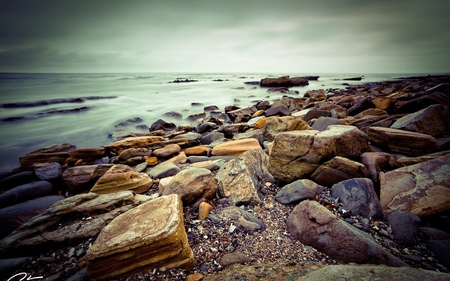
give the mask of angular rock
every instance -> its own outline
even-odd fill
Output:
[[[316,110],[311,110],[305,115],[304,120],[307,122],[313,119],[316,119],[320,117],[328,117],[331,115],[330,111],[324,110],[320,110],[314,109]]]
[[[403,167],[417,164],[431,160],[432,160],[445,155],[450,154],[450,150],[446,150],[448,151],[441,151],[434,153],[419,156],[415,157],[402,157],[396,160],[396,164],[397,163],[399,167]]]
[[[204,202],[203,202],[199,204],[198,215],[199,220],[205,220],[213,209],[213,206],[208,203]]]
[[[198,145],[201,137],[201,134],[193,132],[189,132],[187,133],[175,136],[173,139],[174,141],[183,139],[187,140],[186,144],[193,145]],[[182,145],[184,143],[179,143],[179,145]]]
[[[258,230],[262,231],[265,230],[265,225],[263,221],[257,218],[252,214],[236,206],[230,206],[225,208],[220,212],[219,216],[227,220],[231,220],[238,227],[242,230],[246,232],[252,232]]]
[[[176,155],[181,152],[181,147],[177,144],[170,144],[162,148],[154,150],[153,152],[153,156],[155,156],[159,158],[168,158]]]
[[[161,163],[151,169],[147,173],[147,175],[151,177],[152,179],[163,178],[173,176],[180,172],[180,169],[174,163],[167,161],[162,163]]]
[[[303,130],[308,130],[312,129],[307,122],[305,122],[302,118],[296,117],[292,122],[288,129],[288,131]]]
[[[274,115],[283,116],[290,116],[291,112],[286,106],[280,105],[282,106],[278,106],[270,108],[265,111],[265,116],[269,117],[270,116],[276,116]]]
[[[119,159],[120,161],[124,161],[130,158],[138,156],[151,156],[153,151],[147,148],[130,148],[122,151],[119,155]]]
[[[225,137],[230,138],[239,133],[242,133],[248,130],[249,128],[249,126],[245,123],[235,123],[231,124],[226,124],[220,127],[219,130],[219,131],[223,133]]]
[[[241,109],[237,109],[232,111],[228,111],[227,113],[229,116],[231,120],[236,120],[238,117],[241,121],[245,115],[249,119],[257,110],[258,109],[254,106],[252,106],[250,107]]]
[[[262,149],[257,139],[251,138],[247,138],[249,139],[244,139],[233,141],[225,142],[214,147],[212,151],[212,155],[217,156],[234,156],[238,157],[239,156],[243,153],[249,150],[254,149]]]
[[[99,178],[105,174],[113,165],[111,164],[102,164],[98,165],[90,165],[71,167],[65,170],[62,175],[62,179],[65,184],[68,188],[68,191],[73,194],[82,192],[91,189]]]
[[[381,171],[384,171],[392,168],[395,163],[395,159],[390,154],[382,152],[366,152],[361,155],[361,162],[366,168],[368,174],[367,175],[372,181],[377,189],[379,194],[379,175]]]
[[[206,135],[201,137],[200,142],[202,144],[209,144],[217,140],[222,139],[226,136],[222,133],[218,132],[212,132]]]
[[[161,142],[165,139],[164,138],[160,136],[146,136],[142,137],[132,137],[112,143],[106,146],[105,147],[105,151],[106,155],[118,156],[123,151],[126,149],[133,148],[146,148],[152,143]]]
[[[264,130],[262,129],[254,129],[252,130],[247,130],[246,132],[237,134],[233,137],[233,140],[239,140],[252,138],[258,140],[258,142],[261,144],[259,145],[263,144],[265,139],[264,134]]]
[[[386,148],[393,152],[404,154],[408,156],[417,156],[430,153],[436,151],[438,146],[437,145],[436,139],[429,135],[422,134],[408,131],[389,128],[377,127],[371,127],[367,129],[367,133],[370,139],[370,141],[381,147]]]
[[[157,268],[164,267],[168,269],[177,267],[190,270],[195,264],[193,253],[189,245],[184,227],[182,202],[178,195],[169,195],[152,200],[137,207],[117,217],[107,225],[87,252],[87,274],[90,280],[108,280],[123,277],[128,277],[138,272],[147,271]]]
[[[1,263],[0,272],[0,278],[4,278],[4,280],[12,280],[11,278],[15,272],[21,268],[21,267],[26,265],[33,258],[31,257],[18,257],[20,258],[15,258],[3,259],[5,258],[0,259],[0,265]],[[9,276],[9,279],[5,279],[8,278]]]
[[[262,149],[252,149],[242,154],[239,159],[231,160],[220,168],[216,175],[218,182],[218,189],[222,196],[228,198],[228,200],[234,204],[243,203],[247,203],[256,204],[260,202],[260,198],[258,193],[266,182],[274,182],[274,179],[267,169],[267,165],[269,157],[267,155]]]
[[[103,148],[84,148],[80,149],[76,149],[69,152],[66,161],[67,164],[72,165],[78,161],[82,160],[81,161],[86,164],[92,164],[98,159],[105,157],[105,149]]]
[[[364,98],[360,100],[355,104],[348,109],[348,112],[350,116],[353,116],[367,109],[373,108],[375,105],[372,103],[371,98]]]
[[[153,183],[152,179],[146,174],[137,172],[129,166],[118,164],[120,165],[115,165],[108,170],[104,175],[100,177],[90,191],[99,194],[111,193],[126,190],[130,190],[136,193],[142,193],[148,191]]]
[[[175,175],[167,186],[161,191],[162,195],[178,194],[185,205],[189,205],[194,203],[202,198],[209,199],[213,198],[217,190],[217,181],[213,174],[210,170],[202,168],[189,168],[182,171]]]
[[[5,192],[0,195],[0,208],[9,206],[29,200],[44,196],[50,195],[53,191],[53,186],[50,182],[46,181],[38,181],[36,182],[32,182],[24,185],[18,186]]]
[[[384,264],[397,267],[407,265],[392,255],[375,241],[371,236],[341,220],[318,202],[317,201],[303,201],[296,206],[287,219],[287,226],[291,235],[302,243],[313,247],[318,250],[339,261],[359,263]]]
[[[160,130],[167,132],[173,131],[177,129],[177,127],[174,123],[170,123],[165,121],[161,119],[159,119],[153,123],[149,129],[150,132]]]
[[[372,100],[372,101],[377,109],[380,109],[390,113],[394,110],[396,99],[392,97],[377,97]]]
[[[396,242],[403,245],[416,245],[418,241],[418,229],[420,222],[420,218],[416,214],[410,213],[404,213],[398,210],[395,210],[387,215],[387,221],[392,229],[392,233]]]
[[[331,159],[336,156],[340,156],[348,158],[356,158],[364,152],[368,150],[368,136],[354,126],[334,125],[330,125],[326,131],[320,132],[313,130],[296,131],[283,133],[278,134],[275,138],[269,161],[269,170],[274,177],[287,182],[291,182],[308,174],[313,172],[322,162]]]
[[[50,181],[58,179],[61,176],[62,172],[61,164],[60,164],[56,162],[52,162],[45,165],[35,169],[35,175],[41,180],[46,181]]]
[[[306,179],[300,179],[284,186],[276,195],[276,200],[282,204],[286,204],[297,203],[304,200],[309,199],[313,200],[318,193],[325,191],[326,188],[310,180]]]
[[[390,127],[394,129],[398,129],[415,132],[432,136],[437,137],[450,133],[450,110],[448,107],[441,105],[432,105],[417,112],[409,114],[399,119]]]
[[[388,213],[397,210],[414,213],[420,217],[431,215],[443,211],[450,210],[450,201],[448,196],[450,189],[450,154],[426,162],[401,168],[385,173],[380,173],[380,201],[384,211]]]
[[[313,131],[314,130],[321,131],[325,131],[329,125],[346,125],[346,123],[340,120],[335,118],[329,117],[320,116],[312,126]]]
[[[332,197],[339,198],[339,202],[343,203],[345,209],[350,211],[354,215],[359,215],[368,218],[383,218],[383,212],[379,201],[374,189],[372,181],[366,178],[355,178],[340,182],[332,186],[331,191]]]
[[[264,134],[265,138],[269,141],[273,141],[276,135],[282,132],[287,132],[292,124],[294,119],[291,117],[273,117],[275,118],[271,118],[267,119],[264,125]]]
[[[63,164],[69,156],[69,152],[74,150],[77,148],[73,145],[68,143],[63,144],[55,145],[49,147],[43,148],[38,149],[27,154],[21,157],[20,158],[20,162],[21,166],[25,168],[30,166],[35,163],[40,163],[57,162]]]
[[[341,156],[337,156],[332,159],[326,162],[317,168],[311,176],[312,180],[321,185],[329,187],[339,182],[353,178],[367,177],[367,171],[364,165],[358,162],[350,160]]]

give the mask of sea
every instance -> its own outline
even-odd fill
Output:
[[[309,81],[309,86],[291,87],[291,91],[297,91],[300,97],[309,90],[337,88],[346,88],[345,83],[355,84],[391,80],[401,77],[412,76],[407,74],[368,74],[350,73],[328,74],[300,73],[145,73],[85,73],[81,74],[65,73],[52,74],[48,73],[0,73],[0,171],[8,171],[19,166],[19,158],[25,154],[40,148],[63,143],[71,143],[78,148],[99,147],[113,142],[115,137],[129,133],[146,133],[153,122],[160,119],[180,125],[192,123],[185,118],[192,114],[202,113],[205,106],[216,105],[222,112],[228,104],[243,107],[253,105],[257,101],[265,100],[272,101],[281,98],[284,94],[277,92],[270,92],[258,85],[249,85],[244,82],[258,81],[266,77],[276,77],[287,75],[292,77],[305,76],[319,76],[318,81]],[[166,112],[177,112],[182,114],[183,118],[175,119],[165,116]],[[344,81],[344,78],[362,77],[361,81]],[[195,80],[195,82],[173,82],[187,80]]]

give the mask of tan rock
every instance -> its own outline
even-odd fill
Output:
[[[199,220],[203,221],[204,220],[208,217],[209,213],[213,210],[213,206],[208,203],[204,202],[201,202],[199,206],[198,215]]]
[[[214,147],[212,151],[212,155],[217,156],[234,156],[238,157],[239,156],[246,151],[250,150],[251,149],[262,149],[257,139],[251,138],[247,138],[249,139],[244,139],[233,141],[225,142]]]
[[[168,177],[162,178],[159,180],[158,187],[159,191],[162,195],[164,192],[164,191],[170,183],[170,182],[173,178],[173,176]]]
[[[379,127],[371,127],[367,129],[367,133],[371,141],[372,142],[381,147],[386,148],[393,152],[404,154],[408,156],[418,156],[436,151],[438,146],[435,138],[431,136],[423,134],[401,130],[389,128]]]
[[[252,116],[253,117],[251,118],[256,117],[260,116],[264,114],[264,110],[261,109],[261,110],[256,111]]]
[[[156,149],[153,151],[153,155],[159,158],[169,158],[176,155],[181,152],[181,147],[177,144],[169,144],[162,148]]]
[[[87,274],[90,280],[109,280],[122,277],[128,277],[138,272],[146,271],[156,268],[166,267],[166,269],[175,268],[191,269],[195,263],[193,253],[188,243],[187,236],[184,228],[182,202],[178,195],[169,195],[152,200],[137,207],[117,217],[104,228],[87,252]]]
[[[358,162],[339,156],[337,156],[323,164],[317,168],[311,176],[312,180],[321,185],[328,186],[328,187],[341,181],[352,178],[367,177],[367,171],[364,165]]]
[[[205,146],[193,146],[195,147],[190,147],[186,149],[184,151],[186,155],[206,155],[209,148]]]
[[[91,164],[95,162],[95,160],[103,158],[105,155],[105,149],[103,148],[83,148],[81,149],[77,149],[69,152],[66,161],[69,165],[73,165],[76,161],[82,160],[83,163],[87,163]]]
[[[305,122],[302,118],[296,117],[291,124],[288,129],[288,131],[303,130],[309,130],[313,129],[307,124],[309,123]]]
[[[111,155],[118,155],[124,150],[130,148],[144,148],[148,147],[149,144],[157,142],[160,142],[164,140],[164,138],[160,136],[145,136],[143,137],[132,137],[112,143],[106,146],[105,145],[105,150],[106,154]]]
[[[147,156],[146,158],[145,156],[145,161],[148,165],[153,166],[157,165],[159,162],[158,158],[153,156]]]
[[[392,97],[377,97],[372,100],[372,101],[377,109],[380,109],[385,111],[390,112],[392,111],[395,105],[396,101],[396,99]]]
[[[268,120],[272,118],[276,118],[274,117],[263,117],[265,118],[261,119],[255,123],[253,128],[255,129],[259,129],[264,128],[267,121]]]
[[[63,164],[69,156],[69,152],[74,150],[77,148],[73,145],[68,143],[63,144],[55,145],[44,148],[41,148],[26,154],[20,158],[20,165],[25,168],[30,166],[35,163],[42,163],[57,162]]]
[[[119,164],[112,167],[101,177],[100,177],[91,190],[91,192],[100,194],[111,193],[124,190],[129,190],[133,191],[137,193],[142,193],[148,191],[152,184],[151,178],[146,174],[137,172],[133,169],[128,166]]]
[[[285,116],[283,117],[277,117],[271,118],[267,120],[264,129],[264,134],[265,138],[269,141],[273,141],[273,140],[278,133],[285,132],[289,131],[289,129],[294,119],[293,117],[289,116]]]
[[[147,148],[130,148],[122,151],[119,155],[119,160],[124,161],[133,157],[140,156],[151,156],[153,151]]]
[[[450,209],[450,154],[429,161],[401,168],[385,173],[380,173],[380,200],[382,207],[385,212],[390,212],[395,210],[399,210],[403,212],[411,212],[416,214],[421,217],[433,214]]]

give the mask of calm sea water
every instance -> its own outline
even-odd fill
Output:
[[[103,146],[113,141],[109,135],[119,135],[129,132],[145,132],[135,127],[144,124],[148,126],[160,118],[180,125],[190,123],[183,119],[191,114],[203,112],[203,106],[216,105],[222,110],[228,105],[248,106],[257,100],[267,100],[272,101],[281,97],[281,93],[268,93],[266,88],[244,84],[247,81],[258,81],[265,77],[277,77],[282,75],[241,73],[225,74],[189,74],[169,73],[155,74],[151,73],[125,74],[12,74],[0,73],[0,171],[9,170],[19,165],[19,157],[35,149],[61,143],[72,143],[78,148]],[[361,75],[348,73],[350,74],[316,74],[320,76],[319,81],[311,81],[309,86],[291,88],[300,92],[299,96],[312,89],[344,88],[342,78],[356,77]],[[348,81],[352,84],[388,80],[406,75],[404,74],[372,74],[364,76],[362,82]],[[142,118],[142,122],[129,124],[119,133],[115,125],[137,117]],[[178,121],[162,116],[169,111],[180,112],[184,118]],[[199,80],[192,83],[168,83],[178,78]],[[290,73],[291,77],[315,74]],[[203,104],[200,106],[191,106],[193,102]],[[76,100],[84,97],[84,101]]]

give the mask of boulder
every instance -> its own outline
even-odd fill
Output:
[[[209,144],[217,140],[222,139],[225,137],[223,133],[218,132],[214,131],[201,137],[200,142],[202,144]]]
[[[184,170],[183,170],[174,176],[168,185],[164,189],[159,191],[164,195],[178,194],[185,205],[189,205],[194,203],[202,198],[209,199],[213,198],[217,190],[217,181],[213,174],[210,170],[202,168],[189,168]]]
[[[291,112],[286,106],[282,105],[274,107],[272,107],[266,110],[265,112],[265,116],[269,117],[270,116],[277,116],[275,115],[282,116],[290,116]]]
[[[300,179],[284,186],[281,190],[277,192],[276,197],[275,197],[277,201],[283,204],[287,204],[296,203],[309,199],[314,200],[315,196],[321,192],[325,191],[326,188],[310,180],[306,179]]]
[[[147,148],[130,148],[122,151],[119,155],[119,159],[120,161],[124,161],[134,157],[141,156],[152,156],[152,150],[151,150]]]
[[[319,166],[314,172],[311,176],[312,180],[321,185],[329,187],[339,182],[353,178],[366,177],[367,171],[364,165],[360,163],[340,156],[337,156],[332,159]]]
[[[247,138],[249,139],[244,139],[233,141],[225,142],[216,146],[212,149],[212,155],[217,156],[234,156],[238,157],[239,156],[243,153],[251,149],[262,149],[257,139],[251,138]]]
[[[340,156],[348,158],[354,158],[358,157],[369,148],[367,135],[354,126],[334,125],[330,125],[326,131],[321,132],[314,130],[295,131],[282,133],[278,134],[275,138],[269,160],[269,170],[274,177],[286,182],[291,182],[308,174],[313,172],[322,162],[329,160],[336,156]]]
[[[232,111],[228,111],[227,113],[231,120],[233,120],[240,119],[238,121],[241,122],[240,120],[244,120],[242,119],[248,118],[247,121],[257,110],[258,109],[254,106],[251,106],[251,107],[233,110]]]
[[[40,180],[45,181],[50,181],[58,179],[62,174],[62,171],[61,164],[56,162],[52,162],[39,167],[34,169],[35,174]]]
[[[314,130],[321,131],[325,131],[329,125],[346,125],[346,123],[341,120],[335,118],[329,117],[320,116],[312,126],[313,131]]]
[[[68,158],[66,159],[66,163],[70,165],[74,165],[76,162],[81,160],[83,163],[92,164],[98,159],[104,158],[105,154],[105,149],[101,147],[99,148],[87,148],[77,149],[73,150],[68,153]]]
[[[394,97],[390,97],[389,96],[385,97],[377,97],[372,100],[372,101],[377,109],[380,109],[390,113],[393,111],[395,106],[396,100]]]
[[[57,195],[50,195],[34,199],[0,209],[0,223],[2,226],[0,229],[0,239],[10,234],[14,230],[33,217],[38,215],[42,213],[55,203],[65,197]]]
[[[133,148],[146,148],[152,143],[160,142],[164,141],[164,138],[160,136],[144,136],[142,137],[133,137],[127,138],[123,140],[117,141],[106,146],[105,147],[105,154],[111,156],[120,155],[120,153],[126,149]]]
[[[244,153],[237,159],[231,160],[222,166],[216,175],[218,182],[218,187],[220,194],[234,204],[247,203],[256,204],[260,202],[259,192],[266,182],[274,182],[274,179],[267,169],[267,165],[269,157],[267,155],[262,149],[253,149]]]
[[[182,141],[184,138],[185,142],[181,142],[177,144],[181,145],[185,144],[192,145],[198,145],[200,141],[201,135],[201,134],[194,132],[189,132],[182,134],[178,135],[173,138],[173,141]]]
[[[25,172],[21,172],[14,174],[10,175],[0,180],[0,191],[5,191],[17,186],[25,184],[30,182],[31,181],[37,180],[36,176],[35,175],[32,171],[23,171]]]
[[[181,147],[177,144],[170,144],[162,148],[156,149],[155,149],[152,154],[157,157],[160,158],[169,158],[176,155],[180,153],[181,149]]]
[[[159,119],[153,123],[150,127],[149,130],[150,132],[159,130],[163,130],[164,132],[168,132],[173,131],[177,129],[177,127],[174,123],[163,121],[165,120]]]
[[[371,142],[381,147],[386,148],[393,152],[403,154],[409,156],[417,156],[430,153],[436,151],[438,146],[435,138],[431,137],[433,136],[408,131],[389,128],[379,127],[371,127],[367,129],[367,133],[369,137]]]
[[[374,107],[375,105],[372,103],[371,98],[367,97],[360,100],[355,104],[348,109],[348,114],[351,116],[357,115],[359,113],[363,111]]]
[[[220,127],[219,130],[219,131],[223,133],[225,137],[229,138],[233,138],[236,134],[245,132],[246,131],[250,128],[249,127],[247,124],[248,123],[235,123],[231,124],[226,124]]]
[[[5,280],[13,280],[11,277],[13,276],[14,272],[15,272],[24,266],[29,263],[32,258],[33,257],[20,257],[16,258],[12,258],[6,259],[4,258],[0,259],[0,265],[1,263],[0,272],[0,278],[4,279]],[[9,279],[5,278],[10,277]],[[29,279],[32,280],[32,278]]]
[[[87,274],[90,280],[109,280],[124,277],[129,277],[136,273],[163,267],[167,269],[178,267],[188,270],[192,268],[195,263],[193,253],[188,243],[183,221],[183,206],[179,195],[171,195],[158,198],[145,203],[117,217],[106,226],[86,253]]]
[[[392,267],[381,265],[331,265],[322,268],[316,271],[314,271],[301,278],[297,279],[297,281],[325,281],[329,280],[340,281],[354,280],[367,281],[383,281],[388,280],[393,281],[416,280],[438,281],[447,280],[450,278],[449,274],[422,269],[409,267],[410,266],[400,267]]]
[[[53,191],[53,186],[50,182],[46,181],[38,181],[36,182],[32,182],[24,185],[18,186],[5,192],[0,195],[0,208],[9,206],[29,200],[44,196],[50,195]]]
[[[290,86],[290,80],[289,76],[281,76],[283,77],[273,78],[267,78],[261,79],[260,84],[260,86],[265,87],[286,87]]]
[[[129,190],[133,191],[137,193],[142,193],[148,191],[153,183],[151,178],[146,174],[137,172],[129,166],[118,164],[120,165],[115,165],[108,170],[104,175],[100,177],[90,191],[99,194],[111,193],[125,190]]]
[[[335,198],[339,198],[339,202],[343,203],[345,209],[350,211],[354,215],[359,215],[368,218],[383,218],[383,212],[379,201],[374,189],[372,181],[366,178],[355,178],[353,179],[346,180],[333,185],[331,189],[331,195]]]
[[[302,243],[313,247],[319,251],[338,261],[359,263],[384,264],[390,266],[407,266],[406,264],[395,257],[376,242],[371,236],[340,219],[319,203],[315,201],[311,201],[307,200],[300,203],[296,206],[287,219],[287,228],[291,235]]]
[[[293,118],[288,116],[289,117],[275,117],[267,119],[264,125],[264,137],[269,141],[273,141],[276,135],[282,132],[287,132],[292,124],[294,120]]]
[[[367,176],[371,179],[375,187],[378,191],[377,192],[379,195],[379,175],[381,171],[385,171],[391,169],[395,163],[395,158],[390,155],[390,154],[382,152],[366,152],[361,155],[360,159],[362,164],[366,167],[367,172]]]
[[[105,174],[113,165],[111,164],[102,164],[98,165],[88,165],[72,167],[66,169],[62,175],[62,179],[65,184],[68,188],[68,191],[73,194],[82,192],[91,189],[99,178]]]
[[[416,214],[410,213],[404,213],[398,210],[395,210],[386,216],[388,222],[391,227],[394,238],[397,243],[404,245],[417,245],[418,239],[418,229],[420,222],[420,218]]]
[[[147,174],[149,176],[153,179],[159,179],[167,177],[173,176],[180,172],[180,169],[172,162],[167,161],[159,164],[148,171]]]
[[[306,114],[304,118],[305,121],[307,122],[313,119],[316,119],[322,117],[327,117],[331,116],[331,115],[330,111],[326,110],[322,110],[314,109],[313,110],[309,110]]]
[[[380,201],[384,211],[388,213],[397,210],[404,212],[411,212],[421,217],[431,215],[446,210],[450,210],[450,201],[448,196],[450,189],[450,154],[429,161],[401,168],[386,173],[380,172]]]
[[[302,118],[297,117],[295,118],[294,118],[288,129],[288,131],[303,130],[310,130],[312,129],[307,122],[302,119]]]
[[[393,124],[392,123],[391,128],[404,130],[430,135],[434,137],[438,137],[450,133],[450,109],[447,107],[442,105],[436,104],[414,113],[409,114],[399,119]]]
[[[75,146],[69,143],[62,143],[64,144],[53,145],[45,148],[41,148],[26,154],[20,158],[20,163],[22,167],[28,167],[35,163],[40,163],[57,162],[63,164],[68,157],[69,156],[69,152],[75,150],[76,148]]]
[[[220,212],[219,216],[224,219],[232,221],[236,226],[245,232],[261,231],[265,230],[265,225],[263,221],[257,218],[252,214],[243,209],[236,206],[230,206],[225,208]],[[234,231],[229,231],[232,232]]]

